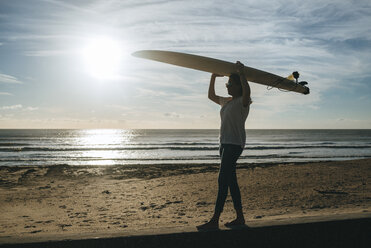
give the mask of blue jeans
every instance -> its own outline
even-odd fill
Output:
[[[226,198],[228,193],[228,188],[231,194],[235,210],[242,210],[241,197],[236,175],[236,163],[243,150],[242,146],[227,144],[221,144],[220,146],[219,153],[221,158],[221,162],[220,167],[218,179],[218,193],[215,208],[215,213],[221,213],[223,210]]]

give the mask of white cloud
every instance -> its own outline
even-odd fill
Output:
[[[4,83],[17,84],[22,84],[22,82],[16,78],[16,77],[0,73],[0,83]]]
[[[27,107],[23,109],[26,111],[35,111],[39,109],[38,107]]]
[[[62,55],[68,53],[68,51],[62,50],[36,50],[34,51],[25,51],[24,54],[26,56],[45,57],[56,56]]]
[[[21,104],[15,104],[17,105],[4,106],[0,107],[0,110],[15,110],[30,111],[34,111],[40,109],[37,107],[26,107]]]
[[[78,6],[73,4],[67,3],[65,1],[49,0],[45,0],[43,1],[52,4],[54,4],[59,7],[63,7],[63,8],[75,11],[82,12],[95,13],[86,8],[82,8]]]
[[[17,105],[6,106],[0,107],[1,110],[11,110],[22,109],[23,106],[21,104],[17,104]]]
[[[110,104],[105,106],[110,109],[114,109],[124,111],[128,111],[133,110],[128,106],[116,104]]]
[[[4,96],[13,96],[13,94],[6,92],[0,92],[0,97],[1,95]]]

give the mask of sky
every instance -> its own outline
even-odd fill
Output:
[[[131,56],[133,52],[146,49],[165,50],[195,54],[233,62],[238,60],[249,66],[287,77],[294,71],[299,71],[302,80],[309,82],[310,94],[304,95],[293,92],[283,92],[250,82],[253,102],[246,125],[248,129],[371,129],[371,4],[369,0],[352,1],[320,0],[301,1],[281,0],[197,1],[85,0],[0,0],[0,128],[80,128],[167,129],[171,128],[216,129],[220,126],[219,106],[206,98],[211,74],[203,72],[142,59]],[[227,96],[226,77],[217,79],[216,90],[218,95]]]

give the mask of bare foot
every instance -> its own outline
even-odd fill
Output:
[[[241,226],[245,225],[245,220],[243,219],[236,219],[232,221],[225,224],[226,228],[227,227]]]
[[[218,222],[210,221],[202,225],[197,226],[195,227],[199,230],[215,230],[219,229],[219,227]]]

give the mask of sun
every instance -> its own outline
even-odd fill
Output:
[[[97,78],[102,79],[111,79],[117,77],[121,66],[122,54],[122,46],[118,41],[108,37],[97,37],[90,40],[85,46],[82,53],[86,72],[90,75]]]

